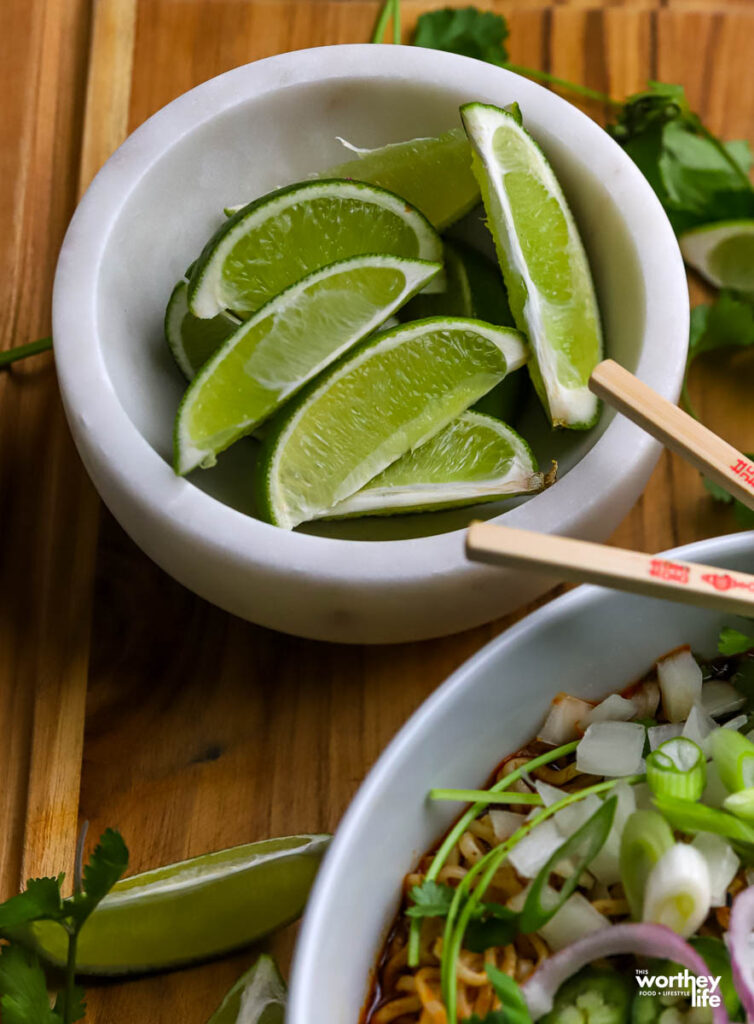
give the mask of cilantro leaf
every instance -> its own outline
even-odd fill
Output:
[[[720,654],[732,656],[746,653],[754,648],[754,637],[744,634],[737,630],[728,627],[721,630],[718,640],[718,650]]]
[[[409,895],[414,904],[406,910],[407,916],[414,918],[437,917],[446,917],[454,897],[454,890],[450,886],[426,879],[421,885],[412,887]]]
[[[61,1024],[62,1019],[55,1011],[50,1009],[45,976],[36,955],[17,945],[5,945],[0,951],[0,1006],[3,1024]]]
[[[722,289],[715,302],[698,306],[692,309],[689,349],[689,363],[701,353],[726,348],[754,346],[754,303],[745,297],[727,289]]]
[[[112,829],[107,829],[100,838],[99,842],[83,872],[83,891],[66,901],[66,909],[79,929],[82,925],[123,874],[128,865],[128,851],[120,833]]]
[[[484,953],[488,948],[504,946],[510,944],[518,933],[520,914],[500,904],[494,903],[484,903],[479,908],[481,912],[478,918],[470,920],[464,936],[464,947],[476,953]]]
[[[501,1024],[532,1024],[532,1018],[526,1002],[520,988],[515,980],[489,963],[486,967],[486,971],[495,992],[502,1004],[501,1010],[496,1012],[502,1013]]]
[[[679,233],[697,225],[720,220],[754,217],[754,191],[748,177],[751,156],[748,144],[742,140],[724,143],[713,135],[690,108],[682,86],[651,81],[647,90],[629,97],[619,110],[616,122],[606,127],[610,135],[621,144],[647,178],[664,207],[675,230]]]
[[[48,877],[28,880],[25,890],[0,905],[0,933],[37,920],[62,920],[65,916],[60,890],[62,875],[59,879]]]
[[[480,1018],[477,1014],[472,1014],[467,1020],[466,1024],[507,1024],[506,1018],[503,1009],[490,1011],[484,1018]]]
[[[497,65],[503,65],[509,59],[504,43],[509,34],[506,20],[501,16],[490,11],[482,11],[472,7],[461,8],[446,8],[425,13],[418,18],[412,41],[413,45],[447,51],[479,59]]]

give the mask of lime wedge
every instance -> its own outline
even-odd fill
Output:
[[[327,836],[302,835],[264,841],[208,854],[120,880],[83,926],[78,940],[77,972],[86,975],[112,975],[155,971],[213,957],[250,943],[300,916],[319,864],[330,840]],[[65,964],[68,937],[58,923],[42,921],[31,925],[29,939],[43,958],[58,967]]]
[[[434,316],[455,316],[470,317],[501,326],[515,326],[499,268],[480,252],[456,240],[444,243],[446,291],[430,294],[424,292],[416,296],[401,309],[399,316],[403,322]],[[476,409],[508,422],[514,419],[520,410],[527,380],[522,374],[511,374],[489,392],[475,405]]]
[[[201,367],[239,325],[242,322],[225,311],[210,319],[202,320],[193,316],[188,309],[187,292],[187,282],[181,281],[175,287],[167,305],[164,324],[166,340],[178,366],[187,379],[191,380]]]
[[[250,432],[299,389],[355,343],[370,334],[441,269],[441,264],[386,255],[368,255],[334,263],[305,277],[263,307],[232,334],[191,383],[181,403],[175,423],[175,471],[182,475],[201,465],[211,465],[219,453]]]
[[[539,147],[519,123],[514,113],[480,103],[469,103],[460,109],[474,152],[474,170],[480,182],[483,199],[516,323],[528,336],[533,352],[529,373],[553,425],[585,429],[595,424],[599,410],[598,400],[588,389],[589,376],[603,354],[599,314],[587,258],[575,223],[557,179]]]
[[[480,202],[480,191],[471,169],[471,149],[463,129],[455,128],[437,137],[413,139],[374,149],[358,149],[353,146],[359,157],[331,168],[321,177],[353,179],[382,187],[403,197],[423,212],[440,232],[465,215]]]
[[[441,240],[425,216],[400,197],[374,186],[346,180],[321,180],[294,185],[272,193],[242,208],[222,225],[204,249],[193,270],[188,289],[189,310],[199,318],[212,318],[227,308],[243,316],[250,315],[275,296],[310,273],[336,261],[358,255],[381,253],[439,262],[442,258]]]
[[[695,228],[680,235],[679,242],[684,260],[717,287],[737,290],[754,294],[754,220],[738,220],[710,224]]]
[[[275,962],[270,956],[265,954],[259,957],[253,966],[242,975],[226,996],[207,1024],[284,1024],[287,993],[286,987]]]
[[[478,412],[467,411],[424,444],[401,457],[361,489],[331,510],[328,516],[337,518],[366,515],[387,515],[469,505],[517,495],[534,493],[543,489],[545,477],[537,471],[536,459],[526,441],[505,423]]]
[[[366,340],[293,402],[265,442],[257,468],[260,513],[266,520],[287,529],[322,515],[362,487],[407,452],[426,442],[527,359],[522,336],[510,328],[501,328],[470,319],[435,318],[399,327]]]

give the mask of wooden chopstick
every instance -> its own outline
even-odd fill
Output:
[[[600,544],[506,527],[490,523],[475,522],[469,527],[466,538],[466,552],[469,559],[490,564],[522,568],[551,575],[562,581],[593,583],[646,596],[665,599],[746,616],[754,616],[754,575],[611,547]]]
[[[590,390],[686,460],[748,507],[754,510],[754,462],[675,405],[662,397],[628,371],[612,360],[605,360],[596,367],[589,382]]]

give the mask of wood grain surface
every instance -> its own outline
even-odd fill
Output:
[[[9,896],[25,873],[69,867],[78,817],[90,820],[92,837],[108,824],[121,828],[131,849],[133,871],[268,835],[333,829],[367,770],[403,721],[450,672],[523,613],[449,639],[387,648],[339,647],[274,634],[228,616],[185,591],[147,560],[99,505],[72,446],[59,403],[50,355],[43,355],[0,375],[0,729],[0,890]],[[367,41],[378,9],[378,0],[4,0],[0,8],[0,66],[5,100],[0,108],[0,345],[5,348],[49,333],[50,292],[56,254],[80,190],[127,131],[191,86],[236,65],[282,51],[337,42]],[[484,4],[509,18],[511,57],[622,97],[653,78],[684,83],[695,106],[717,133],[754,140],[754,14],[750,0],[641,0],[634,2],[500,0]],[[152,979],[94,985],[89,991],[89,1021],[202,1024],[254,952],[221,962]],[[640,502],[612,538],[622,546],[650,552],[737,528],[728,512],[708,500],[695,469],[665,453]],[[692,397],[705,423],[743,451],[754,449],[751,413],[752,353],[701,360],[692,377]],[[418,13],[437,5],[422,0],[403,0],[406,32]],[[271,944],[286,961],[295,929],[290,928]],[[82,738],[80,706],[86,694],[86,730]],[[694,300],[704,292],[692,281]]]

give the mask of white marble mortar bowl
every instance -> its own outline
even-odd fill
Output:
[[[414,867],[420,856],[440,839],[460,813],[461,805],[427,799],[431,788],[477,788],[486,784],[501,759],[529,741],[542,723],[552,698],[560,691],[597,701],[642,677],[662,655],[684,643],[706,656],[714,656],[719,632],[724,625],[751,632],[751,622],[723,613],[583,585],[551,602],[492,641],[456,671],[409,719],[371,769],[337,830],[310,897],[293,960],[286,1024],[358,1024],[380,950],[400,905],[403,877]],[[754,572],[754,531],[698,542],[670,553],[672,557],[748,572]]]
[[[464,526],[474,517],[495,518],[518,527],[600,540],[611,532],[639,496],[659,455],[659,445],[628,422],[607,412],[592,432],[551,432],[533,404],[518,425],[544,463],[560,460],[560,480],[547,491],[517,505],[494,504],[459,511],[331,523],[287,533],[250,515],[254,441],[242,441],[220,457],[217,467],[180,479],[171,468],[172,425],[184,384],[163,340],[163,315],[170,290],[222,219],[222,209],[348,159],[338,136],[364,148],[437,133],[459,124],[458,105],[473,99],[503,105],[518,100],[528,126],[556,169],[577,218],[595,275],[609,353],[663,395],[676,401],[685,363],[688,329],[688,297],[681,257],[668,221],[649,185],[632,162],[599,126],[565,100],[519,76],[476,60],[436,51],[398,46],[345,45],[288,53],[232,70],[192,90],[162,109],[132,134],[97,175],[71,222],[60,256],[54,287],[53,328],[58,376],[70,427],[84,463],[106,505],[137,544],[168,573],[206,599],[253,622],[295,634],[338,642],[395,642],[449,634],[490,620],[536,597],[551,584],[545,578],[469,564],[463,553]]]

